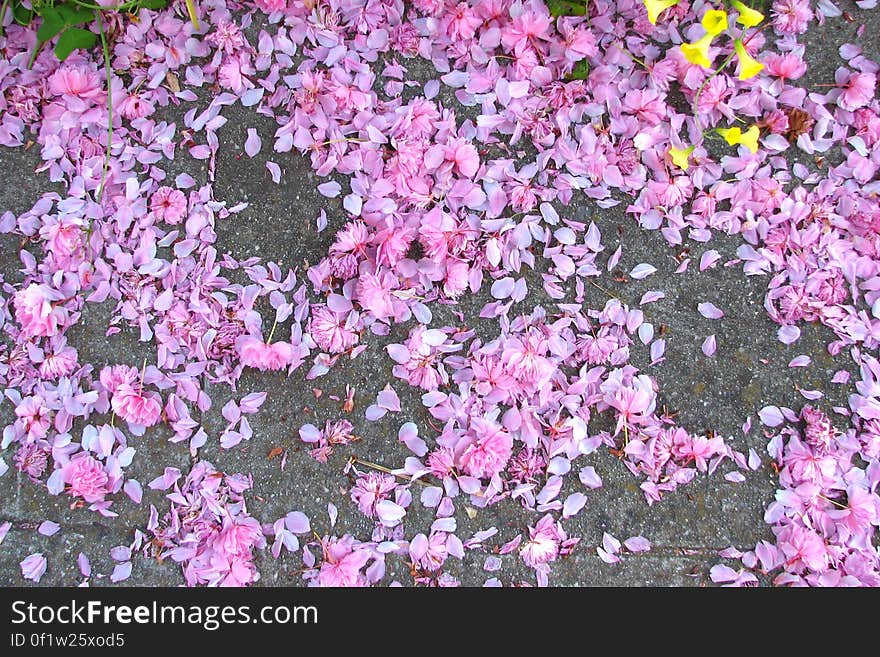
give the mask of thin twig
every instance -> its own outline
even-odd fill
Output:
[[[427,487],[429,484],[419,479],[413,479],[409,476],[403,475],[384,466],[363,460],[353,455],[351,455],[349,459],[349,464],[356,464],[397,477],[410,483],[415,482]]]
[[[96,202],[101,205],[109,168],[111,153],[113,134],[112,77],[112,72],[109,49],[106,38],[102,17],[100,11],[96,11],[96,15],[98,22],[103,53],[106,77],[107,95],[108,131],[107,132],[107,144],[105,152],[105,156],[100,185],[97,194]]]

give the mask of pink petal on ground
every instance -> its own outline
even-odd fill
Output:
[[[314,425],[309,423],[302,426],[299,430],[300,439],[304,442],[309,443],[315,443],[320,441],[323,433]]]
[[[331,527],[335,526],[338,516],[338,510],[335,504],[331,503],[328,503],[327,508],[328,516]]]
[[[260,408],[267,398],[267,392],[263,391],[246,394],[238,403],[241,413],[246,414],[254,414]]]
[[[563,503],[563,518],[568,518],[577,514],[585,505],[587,501],[586,495],[576,492],[568,496]]]
[[[607,265],[607,269],[610,273],[617,265],[621,257],[622,253],[622,246],[618,246],[618,247],[609,259]]]
[[[329,181],[316,186],[319,193],[328,198],[334,198],[338,196],[342,190],[340,183],[333,181]]]
[[[651,548],[651,542],[647,539],[641,536],[634,536],[625,540],[623,544],[628,551],[635,553],[648,552]]]
[[[20,567],[22,575],[25,579],[38,583],[47,570],[47,561],[42,553],[33,553],[20,562]]]
[[[839,384],[844,384],[848,383],[851,377],[850,372],[843,370],[838,370],[833,376],[830,383]]]
[[[443,496],[443,489],[438,486],[427,486],[421,491],[420,500],[425,507],[434,508],[439,504]]]
[[[799,355],[791,360],[787,366],[791,368],[800,367],[806,367],[810,365],[812,361],[810,357],[806,355]]]
[[[57,533],[60,529],[60,525],[52,521],[47,520],[42,522],[39,526],[37,532],[45,536],[52,536]]]
[[[717,347],[716,342],[716,338],[714,334],[710,335],[703,341],[701,349],[705,356],[710,357],[714,355]]]
[[[83,577],[89,578],[92,572],[91,565],[88,558],[84,553],[80,552],[77,559],[77,563],[79,570]]]
[[[710,302],[703,302],[698,304],[698,312],[704,317],[708,319],[721,319],[725,314],[716,306]]]
[[[502,568],[502,560],[496,556],[490,555],[486,557],[484,562],[483,569],[488,572],[496,572]]]
[[[780,425],[784,422],[784,418],[780,410],[777,406],[769,405],[758,411],[758,415],[762,423],[766,426],[771,427],[775,427]]]
[[[173,486],[181,476],[181,473],[179,469],[172,467],[165,467],[163,475],[157,477],[148,484],[148,487],[154,490],[167,490]]]
[[[384,389],[378,393],[376,404],[389,411],[398,412],[401,410],[401,405],[400,400],[396,392],[389,384]]]
[[[512,277],[506,277],[494,281],[491,287],[491,293],[493,298],[501,300],[510,296],[515,284],[515,279]]]
[[[654,341],[650,347],[650,352],[651,364],[655,364],[661,361],[664,353],[665,353],[666,343],[665,339],[660,338]]]
[[[785,325],[778,328],[777,335],[779,341],[785,344],[791,344],[799,339],[801,332],[797,326],[791,325]]]
[[[749,448],[748,467],[753,471],[758,469],[761,465],[761,461],[760,457],[757,453],[753,448]]]
[[[116,565],[110,576],[110,581],[115,583],[126,580],[130,577],[132,570],[132,564],[129,560],[125,562]]]
[[[428,451],[426,443],[418,435],[418,428],[413,422],[408,422],[400,427],[398,434],[398,440],[404,444],[414,453],[419,457],[423,457]]]
[[[603,535],[602,546],[606,551],[610,553],[615,554],[619,552],[621,548],[621,542],[615,537],[608,532],[604,532]]]
[[[275,184],[279,184],[280,182],[282,173],[279,165],[272,161],[266,161],[266,167],[270,174],[272,179]]]
[[[710,576],[713,582],[719,583],[723,583],[735,581],[739,576],[738,572],[723,564],[717,564],[710,569]]]
[[[620,557],[607,551],[600,547],[596,548],[597,553],[602,560],[604,562],[608,564],[615,564],[621,561]]]
[[[701,255],[699,266],[699,270],[703,271],[716,265],[721,256],[716,250],[708,250]]]
[[[247,155],[252,158],[260,152],[262,141],[256,130],[252,128],[247,129],[248,136],[244,145],[244,149]]]
[[[365,414],[365,418],[369,421],[374,422],[384,417],[387,413],[387,409],[375,404],[372,404],[366,409]]]
[[[653,266],[647,263],[640,263],[633,268],[630,272],[630,277],[636,280],[641,280],[653,274],[658,270]]]
[[[406,510],[401,506],[390,500],[381,500],[376,506],[376,512],[380,522],[387,527],[393,527],[400,523],[400,522],[406,514]]]
[[[639,302],[639,305],[643,305],[657,301],[666,297],[665,293],[661,291],[649,291],[644,293]]]
[[[602,487],[603,483],[601,477],[596,472],[594,466],[584,466],[579,473],[579,479],[587,488],[596,489]]]
[[[295,534],[308,534],[311,530],[309,518],[303,513],[298,511],[294,511],[287,514],[284,519],[284,523],[287,530]]]
[[[411,357],[409,350],[404,345],[398,344],[388,344],[386,349],[391,359],[400,364],[403,364],[409,361]]]

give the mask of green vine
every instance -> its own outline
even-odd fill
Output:
[[[0,4],[0,36],[2,36],[4,20],[10,9],[14,21],[24,27],[36,26],[36,44],[30,55],[28,67],[32,67],[43,46],[55,40],[53,52],[59,61],[64,61],[77,49],[87,50],[93,47],[100,41],[106,77],[107,107],[107,141],[100,184],[96,192],[96,202],[101,203],[108,175],[113,137],[112,67],[110,45],[105,27],[104,17],[106,13],[136,14],[142,9],[160,9],[166,7],[170,0],[129,0],[113,6],[102,6],[86,0],[30,0],[28,7],[22,0],[3,0]],[[199,29],[194,0],[185,0],[187,11],[195,28]]]
[[[135,14],[142,8],[153,9],[160,9],[168,6],[169,0],[128,0],[120,4],[105,7],[86,0],[32,0],[26,5],[23,0],[2,0],[0,7],[0,34],[2,34],[4,19],[10,9],[14,21],[23,26],[33,26],[39,18],[39,24],[36,29],[37,42],[29,60],[29,67],[33,64],[45,44],[55,40],[54,52],[59,61],[64,61],[76,49],[90,49],[97,44],[101,28],[99,15],[108,12]],[[189,11],[191,4],[188,0],[187,5]],[[195,12],[190,12],[193,19]]]

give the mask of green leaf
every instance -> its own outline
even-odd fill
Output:
[[[572,71],[567,77],[571,80],[584,80],[588,77],[590,69],[589,63],[585,58],[576,64]]]
[[[56,45],[55,49],[55,53],[59,60],[63,61],[70,55],[72,51],[79,48],[86,49],[94,46],[97,40],[97,36],[93,33],[87,30],[73,27],[67,29],[63,32]]]
[[[51,39],[64,29],[65,23],[59,12],[54,8],[48,7],[43,10],[41,17],[42,21],[37,33],[37,37],[38,41],[45,42]]]
[[[61,4],[54,8],[60,15],[65,24],[69,26],[77,25],[86,23],[90,23],[95,20],[95,14],[94,10],[79,6],[66,4]]]
[[[575,2],[571,0],[547,0],[546,4],[550,12],[552,17],[567,16],[582,16],[586,14],[586,8],[588,0],[584,0],[581,2]]]
[[[140,7],[151,9],[160,9],[165,8],[168,4],[168,0],[143,0],[139,3]]]
[[[33,19],[34,15],[33,10],[25,8],[23,5],[18,4],[13,7],[12,14],[16,22],[23,26],[29,25]]]

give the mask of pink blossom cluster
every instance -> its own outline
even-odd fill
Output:
[[[389,353],[400,363],[421,363],[424,357],[412,355],[412,344],[422,344],[424,333],[435,333],[439,344],[455,345],[447,336],[469,343],[463,351],[459,345],[436,355],[433,367],[448,369],[458,391],[448,392],[432,388],[422,399],[432,416],[445,424],[431,451],[418,443],[406,442],[418,456],[426,455],[423,464],[408,463],[407,473],[426,472],[441,481],[451,496],[460,490],[471,495],[471,503],[481,507],[509,496],[538,511],[563,510],[565,501],[557,499],[572,461],[604,445],[620,450],[630,471],[646,479],[641,485],[648,502],[658,501],[664,493],[692,480],[698,472],[714,472],[726,458],[745,470],[748,457],[726,445],[721,437],[694,436],[657,411],[657,385],[654,379],[626,363],[635,333],[647,342],[654,332],[641,310],[631,310],[613,298],[603,310],[583,312],[580,306],[560,305],[558,315],[548,317],[539,307],[529,316],[518,316],[498,338],[485,343],[471,334],[413,328],[407,345],[389,345]],[[614,431],[590,434],[587,427],[594,413],[612,416]],[[404,367],[397,375],[405,379],[413,371]],[[576,372],[569,377],[562,373],[569,367]]]
[[[769,451],[779,468],[780,489],[765,513],[765,521],[772,526],[775,542],[761,541],[754,550],[741,554],[731,553],[724,556],[739,556],[748,569],[774,576],[776,585],[817,586],[880,586],[880,557],[873,543],[880,521],[880,470],[876,456],[878,437],[875,426],[866,427],[864,433],[852,428],[845,433],[836,429],[827,415],[808,404],[801,410],[798,425],[787,425],[770,440]],[[738,572],[726,566],[713,570],[713,580],[739,584],[755,581],[748,571]]]
[[[335,421],[327,421],[323,430],[318,429],[314,424],[304,424],[299,431],[299,436],[302,441],[308,444],[315,445],[310,451],[310,455],[319,462],[326,463],[333,451],[334,446],[349,444],[358,439],[353,433],[354,426],[347,419]]]
[[[144,549],[153,551],[159,559],[170,558],[181,565],[187,585],[230,586],[244,586],[259,580],[259,573],[253,561],[255,549],[262,549],[267,545],[261,524],[248,513],[243,493],[253,485],[250,479],[240,474],[229,475],[218,471],[207,461],[199,461],[190,471],[182,482],[178,482],[179,472],[172,477],[155,483],[156,488],[173,489],[168,495],[169,509],[161,519],[153,507],[147,528],[154,538]]]

